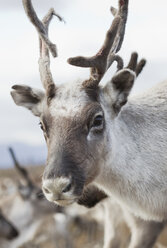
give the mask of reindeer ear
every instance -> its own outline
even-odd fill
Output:
[[[126,104],[127,100],[128,100],[128,96],[133,86],[136,75],[132,70],[128,69],[122,69],[114,75],[111,81],[115,95],[115,100],[113,104],[114,111],[117,113],[118,113],[123,105]]]
[[[28,86],[24,85],[15,85],[11,88],[15,90],[11,92],[11,95],[13,99],[16,104],[17,105],[22,106],[32,111],[35,116],[40,116],[42,111],[41,104],[44,98],[44,92],[40,90],[34,89]]]
[[[133,86],[136,76],[135,72],[127,68],[126,68],[117,72],[113,77],[110,82],[106,85],[104,89],[104,93],[106,92],[108,96],[110,99],[109,101],[112,106],[115,113],[118,114],[121,109],[122,106],[126,104],[128,97],[129,94]]]

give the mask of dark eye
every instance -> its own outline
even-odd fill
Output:
[[[94,119],[93,124],[92,122],[92,127],[98,127],[102,126],[103,122],[103,115],[97,115]]]

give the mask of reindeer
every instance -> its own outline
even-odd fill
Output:
[[[16,156],[13,149],[10,146],[9,148],[9,152],[13,160],[16,171],[18,172],[23,179],[25,183],[24,185],[20,183],[18,185],[18,191],[20,195],[23,200],[28,202],[31,206],[35,212],[34,212],[37,218],[38,215],[41,216],[44,214],[60,212],[62,211],[61,207],[56,206],[53,204],[47,201],[43,194],[43,193],[40,187],[33,182],[27,170],[20,165],[16,158]]]
[[[9,148],[9,151],[14,163],[15,168],[22,178],[25,183],[18,183],[17,188],[15,193],[9,197],[6,197],[0,204],[3,211],[9,218],[17,229],[20,235],[15,239],[9,242],[4,240],[0,242],[0,247],[5,247],[11,248],[20,246],[22,243],[32,239],[36,232],[40,230],[41,226],[45,223],[47,219],[54,221],[55,214],[62,212],[62,208],[52,203],[47,201],[42,192],[41,188],[33,182],[26,168],[22,167],[17,160],[14,152],[12,148]],[[7,227],[11,229],[10,223],[2,219],[3,223],[1,220],[1,214],[0,216],[0,233],[3,226],[3,232],[7,232]],[[7,235],[14,235],[14,230],[10,232],[12,233]],[[2,226],[1,227],[1,223],[7,225]]]
[[[23,247],[28,247],[36,244],[41,245],[44,243],[48,242],[51,247],[55,247],[55,244],[59,243],[58,247],[74,247],[79,241],[80,228],[83,231],[81,236],[85,236],[85,243],[88,238],[90,247],[101,238],[102,234],[98,235],[100,230],[102,221],[99,216],[103,210],[103,206],[107,205],[101,201],[107,197],[104,193],[100,191],[95,187],[89,187],[88,191],[80,200],[79,204],[83,205],[88,204],[87,207],[92,207],[100,200],[102,203],[96,209],[88,210],[77,206],[64,209],[49,202],[44,198],[41,190],[32,180],[27,169],[21,166],[16,157],[14,150],[9,146],[9,152],[12,158],[16,170],[20,175],[24,182],[24,185],[19,181],[17,189],[21,199],[16,197],[10,205],[12,205],[12,209],[8,210],[7,201],[4,205],[5,209],[7,208],[6,214],[10,215],[14,222],[16,222],[20,232],[20,236],[12,242],[1,242],[1,246],[12,248],[22,244]],[[88,202],[88,193],[91,194],[96,190],[96,194],[94,198],[94,201]],[[76,235],[75,230],[71,231],[72,226],[79,230]],[[121,232],[122,221],[119,221],[121,225],[118,226]],[[110,222],[110,226],[114,226],[115,222],[113,223]],[[115,212],[112,207],[112,213]],[[114,239],[117,239],[117,235]]]
[[[43,192],[48,200],[59,205],[65,206],[78,201],[88,185],[93,184],[113,198],[126,212],[130,219],[129,223],[133,227],[130,248],[152,247],[158,235],[161,231],[167,218],[167,157],[166,153],[167,129],[167,103],[167,80],[145,93],[134,97],[129,97],[130,92],[137,77],[145,64],[145,59],[137,63],[138,54],[133,52],[128,66],[124,67],[122,58],[117,53],[120,49],[123,41],[128,11],[128,0],[119,0],[119,9],[111,8],[114,18],[111,26],[106,35],[104,43],[96,55],[89,57],[80,56],[68,59],[69,64],[76,66],[91,68],[90,78],[82,82],[75,82],[71,84],[55,85],[50,69],[49,50],[55,58],[57,54],[56,47],[48,38],[48,27],[53,15],[57,15],[52,8],[41,22],[38,18],[30,0],[22,0],[25,10],[30,20],[36,28],[39,34],[40,46],[39,68],[41,79],[45,92],[23,85],[14,85],[11,93],[15,103],[32,111],[32,113],[40,118],[40,122],[48,148],[47,164],[43,174]],[[117,71],[108,83],[104,86],[99,85],[102,78],[114,61],[117,61]]]
[[[7,219],[3,214],[1,210],[0,211],[0,238],[6,239],[10,240],[16,238],[19,234],[18,230],[16,229],[12,223],[8,220]]]
[[[91,208],[100,202],[104,209],[104,244],[103,248],[120,247],[118,248],[131,247],[151,247],[155,242],[159,232],[163,229],[165,223],[161,223],[154,221],[146,221],[136,217],[127,211],[127,209],[122,206],[115,201],[113,197],[108,197],[105,193],[94,186],[89,186],[84,190],[84,194],[78,199],[78,204],[86,206],[87,208]],[[159,247],[158,243],[155,247]],[[99,215],[98,206],[97,211]],[[129,241],[131,241],[128,247]],[[131,231],[131,236],[129,235]],[[160,240],[161,243],[162,236]]]

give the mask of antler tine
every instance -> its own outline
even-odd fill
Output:
[[[121,48],[124,37],[126,24],[128,13],[128,6],[129,0],[119,0],[119,6],[117,14],[118,15],[121,17],[121,21],[119,27],[116,39],[117,39],[118,36],[118,41],[119,41],[116,47],[116,52],[115,50],[116,54],[120,49]]]
[[[72,65],[83,67],[91,67],[91,72],[90,79],[84,82],[84,86],[92,87],[96,85],[96,87],[99,83],[104,74],[114,61],[117,61],[118,65],[118,69],[124,68],[123,67],[123,60],[117,55],[114,54],[119,51],[121,47],[123,40],[128,11],[128,1],[130,0],[119,0],[119,7],[118,12],[115,8],[111,8],[111,10],[114,16],[115,16],[111,26],[106,35],[105,41],[104,42],[101,48],[97,54],[95,56],[91,57],[84,57],[80,56],[68,59],[68,63]]]
[[[110,10],[114,17],[115,15],[116,17],[116,15],[118,11],[117,9],[112,6],[111,6]]]
[[[95,56],[91,57],[84,57],[80,56],[68,59],[68,63],[69,63],[72,65],[83,67],[89,67],[93,68],[91,70],[90,81],[89,83],[89,79],[86,84],[90,84],[89,86],[93,84],[94,81],[98,84],[103,76],[106,70],[107,66],[107,58],[112,46],[114,42],[115,37],[119,26],[120,21],[120,17],[115,17],[110,28],[107,33],[106,36],[105,40],[103,45],[99,51]]]
[[[48,48],[46,44],[39,35],[40,51],[40,57],[38,62],[39,64],[39,69],[41,81],[43,85],[47,92],[49,91],[49,88],[51,88],[55,87],[54,81],[52,75],[50,68],[50,59],[49,52]],[[42,22],[43,25],[45,29],[46,35],[48,35],[48,30],[50,22],[52,19],[53,15],[55,15],[54,9],[52,8],[51,8],[43,19]]]
[[[145,67],[146,61],[145,59],[142,59],[138,62],[137,63],[138,58],[138,54],[137,52],[133,52],[131,55],[130,61],[129,62],[126,68],[127,68],[135,72],[136,76],[136,77],[140,74],[143,69],[144,65]]]
[[[39,19],[32,5],[32,4],[31,0],[22,0],[25,11],[28,17],[32,23],[36,28],[38,32],[40,37],[45,43],[53,56],[53,57],[57,57],[57,54],[56,45],[51,42],[48,37],[46,29],[43,24]]]
[[[55,86],[54,82],[50,68],[50,63],[49,50],[53,56],[53,57],[57,57],[57,54],[56,45],[51,42],[48,37],[48,30],[50,22],[54,14],[60,21],[64,21],[62,17],[61,17],[56,13],[55,12],[53,8],[51,8],[41,22],[39,19],[32,5],[32,4],[31,0],[22,0],[25,11],[28,17],[32,23],[36,28],[39,35],[40,51],[39,66],[40,76],[42,83],[44,87],[48,93],[48,95],[53,94],[54,94],[54,92],[53,88],[55,88]]]
[[[107,71],[108,69],[112,64],[115,60],[117,63],[117,70],[121,70],[123,68],[124,64],[123,60],[120,56],[113,53],[110,53],[108,58],[107,65]]]
[[[111,66],[114,61],[117,61],[117,69],[119,70],[123,68],[123,61],[121,57],[117,55],[115,55],[120,49],[121,48],[124,37],[126,24],[128,12],[128,4],[129,0],[119,0],[119,6],[118,10],[113,7],[110,8],[111,13],[115,16],[117,16],[117,15],[121,17],[121,19],[117,34],[115,38],[115,41],[113,45],[113,49],[111,49],[108,59],[107,69]],[[115,59],[116,58],[118,59]]]
[[[137,64],[138,57],[138,53],[137,52],[133,52],[131,55],[131,57],[127,67],[128,68],[131,70],[135,71]]]
[[[33,188],[34,186],[34,184],[30,178],[29,175],[28,171],[20,165],[16,158],[15,154],[12,148],[10,146],[8,149],[13,160],[14,164],[14,165],[16,169],[19,173],[25,180],[27,183],[29,187]]]
[[[138,76],[141,72],[142,71],[144,66],[145,66],[146,62],[145,58],[144,60],[143,58],[138,64],[136,70],[136,76]]]

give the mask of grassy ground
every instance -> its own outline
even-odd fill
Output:
[[[40,228],[36,232],[33,238],[24,243],[20,246],[15,248],[76,248],[102,248],[103,244],[103,226],[99,224],[95,221],[86,217],[79,216],[75,218],[72,218],[67,222],[64,230],[59,230],[58,225],[56,227],[53,216],[46,216],[40,225]],[[13,180],[15,184],[20,177],[17,172],[13,169],[9,169],[7,170],[0,170],[0,182],[6,178]],[[43,172],[43,166],[33,167],[31,166],[26,168],[29,171],[30,175],[34,182],[40,184],[42,172]],[[160,236],[156,245],[155,248],[167,248],[167,226]],[[122,241],[125,240],[129,232],[128,228],[124,227],[120,229],[122,230],[117,230],[117,232],[120,232],[119,236]],[[122,246],[121,244],[116,248],[126,248],[124,244]]]
[[[28,172],[29,172],[30,176],[33,180],[35,182],[40,185],[41,183],[42,174],[44,169],[44,166],[40,165],[42,166],[27,166],[25,167]],[[17,180],[22,178],[22,177],[18,172],[15,168],[10,168],[12,169],[6,169],[0,170],[0,181],[4,179],[4,178],[8,178],[13,180],[15,183],[19,181]]]
[[[26,166],[26,168],[33,179],[35,182],[37,179],[38,183],[41,179],[42,174],[44,169],[44,166]],[[0,170],[0,180],[4,178],[10,178],[15,181],[17,181],[19,177],[18,173],[15,168],[10,168],[12,169],[4,169]]]

